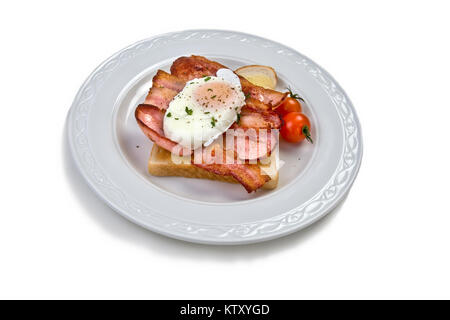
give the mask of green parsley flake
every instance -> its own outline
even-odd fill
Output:
[[[211,123],[212,127],[215,127],[217,120],[213,117],[212,116]]]
[[[210,80],[212,78],[209,76],[205,78],[204,79],[205,83],[206,82]]]
[[[170,111],[169,113],[167,113],[166,117],[171,117],[172,115]]]
[[[192,115],[193,113],[193,109],[189,109],[186,105],[185,110],[188,115]]]

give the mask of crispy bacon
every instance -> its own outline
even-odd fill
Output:
[[[146,104],[155,106],[162,110],[166,110],[168,108],[169,104],[176,95],[179,92],[163,87],[157,87],[153,86],[150,90],[144,102]]]
[[[281,103],[282,100],[286,97],[288,93],[282,93],[274,90],[268,89],[254,85],[244,78],[240,77],[241,84],[242,90],[245,94],[250,94],[250,98],[251,97],[271,106],[274,107]]]
[[[154,87],[162,87],[173,90],[177,92],[179,92],[184,88],[185,84],[186,83],[177,77],[166,72],[162,70],[158,70],[156,75],[153,77],[152,82]]]
[[[270,106],[264,103],[257,99],[251,97],[246,99],[246,105],[248,108],[258,112],[271,111],[272,109]]]
[[[196,78],[200,78],[206,76],[215,76],[217,71],[223,68],[227,68],[219,63],[206,59],[205,57],[193,55],[189,57],[181,57],[175,60],[172,65],[170,70],[171,74],[184,81],[188,81]]]
[[[270,155],[277,143],[277,137],[275,132],[271,130],[260,131],[256,129],[250,128],[252,129],[245,130],[239,129],[234,131],[234,150],[237,157],[242,160],[254,160],[262,158]]]
[[[188,81],[196,78],[200,78],[208,75],[213,77],[220,68],[228,68],[219,63],[206,59],[205,57],[193,55],[189,57],[181,57],[175,60],[171,67],[171,74],[184,81]],[[250,94],[250,96],[272,106],[272,107],[276,106],[286,97],[287,93],[283,93],[273,90],[267,89],[254,85],[244,78],[239,76],[241,83],[243,92],[246,94]]]
[[[185,82],[172,75],[165,72],[161,70],[158,70],[156,75],[153,77],[152,82],[153,84],[144,102],[146,104],[156,106],[162,110],[166,110],[170,102],[175,96],[179,92],[184,88]]]
[[[250,128],[259,129],[279,129],[281,126],[281,120],[278,114],[271,109],[271,107],[257,100],[249,97],[246,101],[246,105],[241,109],[240,118],[239,122],[233,124],[232,129],[240,129],[238,128],[246,129]]]
[[[180,155],[187,155],[191,154],[191,150],[187,150],[183,148],[178,144],[168,139],[164,135],[163,126],[163,122],[164,112],[154,106],[144,104],[140,104],[135,111],[135,116],[139,126],[146,136],[159,146],[173,153]]]
[[[154,131],[159,135],[164,136],[163,125],[163,121],[164,113],[157,108],[151,105],[144,104],[140,104],[137,108],[135,112],[136,119],[140,120],[141,122],[149,128]]]
[[[272,129],[276,129],[280,127],[281,121],[278,115],[271,112],[267,112],[259,113],[247,110],[245,107],[242,110],[239,123],[233,125],[233,128],[245,128]]]
[[[242,129],[228,131],[216,139],[213,144],[198,150],[200,154],[196,150],[194,153],[195,161],[199,163],[214,163],[216,164],[237,162],[242,163],[256,163],[256,160],[269,156],[274,148],[277,144],[278,132],[273,130],[265,130],[261,131],[256,129],[251,128],[246,130]]]
[[[278,114],[270,109],[268,106],[254,99],[250,98],[246,100],[246,105],[241,109],[240,118],[239,122],[234,124],[232,128],[236,129],[238,128],[273,129],[279,129],[281,126],[281,120]]]
[[[200,154],[196,153],[192,159],[192,164],[200,168],[219,175],[230,176],[242,184],[249,194],[250,193],[256,190],[265,184],[271,178],[262,171],[258,165],[254,164],[250,164],[238,159],[235,152],[230,153],[218,142],[203,149]]]
[[[240,163],[232,164],[200,164],[194,163],[194,165],[210,172],[220,175],[231,176],[244,186],[248,193],[252,192],[263,186],[266,182],[270,180],[270,177],[262,173],[261,169],[257,165],[249,164],[238,164]]]

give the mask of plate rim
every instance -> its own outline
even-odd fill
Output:
[[[328,72],[306,56],[287,46],[272,40],[254,35],[236,31],[212,29],[191,29],[189,30],[171,32],[153,36],[134,43],[120,50],[103,61],[85,80],[78,91],[73,101],[66,120],[67,126],[67,134],[72,158],[79,171],[88,185],[107,205],[127,219],[147,229],[169,237],[191,242],[206,244],[233,245],[266,241],[284,236],[300,230],[314,223],[328,214],[344,199],[354,182],[361,166],[363,153],[363,146],[361,126],[353,105],[345,92],[337,82]],[[227,37],[234,39],[238,37],[245,40],[250,40],[254,43],[271,43],[280,54],[289,57],[296,55],[302,58],[298,63],[312,68],[310,72],[315,74],[316,79],[327,82],[328,90],[334,92],[337,101],[333,101],[343,125],[344,129],[344,149],[349,144],[347,131],[352,131],[351,136],[355,137],[353,142],[357,149],[353,152],[355,157],[349,171],[349,175],[341,186],[332,197],[324,198],[320,207],[312,214],[305,218],[305,212],[308,206],[314,205],[311,201],[321,195],[325,195],[326,187],[337,175],[338,167],[323,188],[306,202],[295,208],[271,218],[248,223],[224,226],[227,232],[217,233],[217,225],[204,225],[178,220],[178,226],[174,226],[172,221],[169,229],[166,222],[159,226],[139,220],[135,216],[115,202],[98,188],[95,183],[95,179],[83,163],[79,154],[77,154],[74,117],[75,111],[80,105],[82,98],[93,79],[97,77],[108,64],[113,64],[116,59],[122,55],[133,50],[138,50],[141,45],[157,41],[162,42],[172,39],[178,40],[189,39],[196,36],[207,37]],[[257,228],[274,220],[272,219],[283,216],[283,220],[270,232],[259,233]],[[352,123],[345,127],[341,114],[336,103],[340,103],[346,110]],[[345,164],[345,151],[343,149],[341,161]],[[298,214],[302,206],[303,216]],[[167,220],[175,220],[171,218],[166,217]],[[203,233],[196,233],[201,229]],[[102,173],[104,177],[108,177]]]

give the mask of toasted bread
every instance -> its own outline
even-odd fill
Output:
[[[148,170],[151,175],[158,176],[176,176],[190,178],[206,179],[232,183],[238,183],[232,176],[223,176],[215,174],[195,166],[191,164],[190,157],[185,157],[173,156],[177,158],[175,162],[172,159],[172,154],[168,151],[154,144],[150,156],[148,163]],[[267,164],[259,164],[260,168],[271,178],[268,182],[264,184],[263,189],[273,189],[277,187],[278,183],[278,170],[275,170],[276,164],[275,158],[273,155],[268,159]]]

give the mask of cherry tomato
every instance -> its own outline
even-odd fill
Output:
[[[295,143],[301,141],[305,139],[312,143],[313,143],[310,133],[311,126],[310,121],[306,115],[302,113],[298,112],[290,112],[283,116],[283,124],[280,131],[281,136],[287,141]]]
[[[301,112],[302,110],[300,102],[298,101],[294,98],[290,97],[286,97],[274,110],[282,117],[288,113],[291,112]]]

